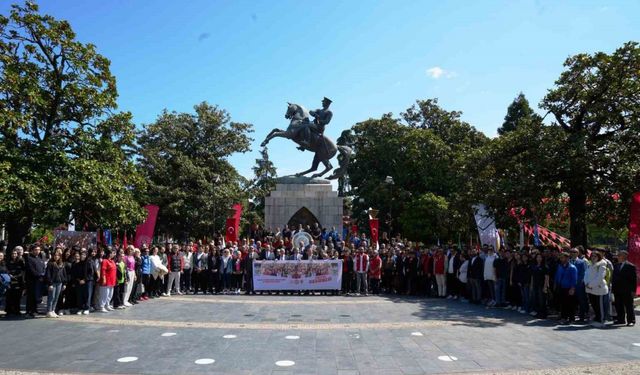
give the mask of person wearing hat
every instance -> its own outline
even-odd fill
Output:
[[[575,296],[578,274],[577,269],[569,260],[569,255],[566,251],[560,254],[561,261],[557,268],[555,276],[556,292],[558,293],[560,308],[560,319],[566,324],[571,324],[575,319],[576,300]]]
[[[614,323],[620,325],[625,323],[629,326],[635,326],[634,298],[636,294],[637,280],[636,266],[632,263],[628,261],[628,251],[619,251],[617,255],[618,262],[614,267],[612,278],[612,286],[615,302],[615,308],[617,313],[617,317]]]
[[[323,135],[326,125],[328,125],[332,118],[332,112],[328,109],[332,102],[332,101],[325,96],[322,101],[322,108],[320,109],[310,111],[309,114],[314,117],[313,125],[302,128],[302,143],[304,144],[297,148],[302,151],[309,148],[313,141],[314,136],[321,138]],[[315,134],[312,134],[312,129]]]

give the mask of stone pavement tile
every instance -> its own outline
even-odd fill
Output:
[[[425,373],[425,371],[420,367],[400,367],[401,372],[406,375],[421,375]]]
[[[360,375],[360,372],[356,370],[338,370],[337,374],[340,375]]]

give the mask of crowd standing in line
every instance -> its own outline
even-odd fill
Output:
[[[443,246],[428,247],[384,235],[379,245],[374,247],[364,235],[353,235],[346,244],[335,231],[320,230],[317,223],[314,228],[278,229],[275,233],[258,231],[239,243],[218,241],[181,244],[144,245],[140,248],[111,246],[86,249],[77,247],[49,249],[45,252],[40,244],[31,245],[26,253],[20,245],[12,249],[6,260],[4,252],[0,252],[1,294],[7,316],[21,316],[21,299],[26,296],[26,316],[35,317],[42,300],[46,295],[46,316],[51,318],[71,314],[107,313],[116,309],[125,309],[146,300],[178,294],[257,294],[253,287],[253,261],[258,260],[342,260],[342,290],[328,291],[304,291],[304,295],[323,294],[354,296],[394,294],[450,299],[495,308],[510,309],[545,320],[555,313],[562,324],[570,324],[577,320],[601,328],[610,320],[616,325],[635,325],[634,300],[636,289],[636,267],[627,260],[627,251],[619,251],[615,254],[601,249],[586,250],[582,247],[555,249],[545,247],[503,248],[496,252],[492,246],[473,247]],[[292,244],[292,237],[298,231],[308,231],[312,236],[315,244]]]

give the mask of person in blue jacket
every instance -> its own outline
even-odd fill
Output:
[[[142,250],[143,250],[143,254],[141,257],[141,265],[142,283],[144,287],[144,292],[140,299],[144,300],[148,300],[150,298],[154,298],[154,294],[152,289],[151,266],[151,261],[149,257],[149,250],[145,245]]]
[[[564,324],[570,324],[575,320],[576,300],[576,289],[578,278],[578,270],[569,260],[569,254],[564,251],[561,255],[561,262],[558,266],[555,277],[556,293],[558,293],[558,297],[560,306],[560,318]]]

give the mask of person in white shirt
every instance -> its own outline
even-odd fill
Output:
[[[460,261],[462,262],[458,271],[459,288],[459,292],[461,296],[461,301],[466,302],[469,300],[467,299],[468,293],[467,285],[468,277],[468,271],[469,263],[468,256],[462,252],[460,255]]]
[[[495,297],[495,283],[496,277],[494,265],[494,262],[496,258],[495,251],[492,245],[488,250],[484,262],[484,279],[487,284],[488,289],[490,297],[489,298],[488,306],[493,306],[496,304]]]
[[[595,316],[593,326],[600,328],[605,327],[605,306],[604,308],[605,300],[604,296],[609,293],[609,288],[605,278],[607,271],[607,265],[600,252],[594,251],[591,258],[592,262],[590,266],[586,270],[584,278],[585,288],[588,298],[594,311]]]
[[[181,277],[181,284],[180,288],[183,293],[187,293],[191,292],[191,276],[193,257],[193,247],[189,246],[184,247],[182,252],[183,264],[183,273]],[[199,244],[198,247],[201,247],[205,245]]]

